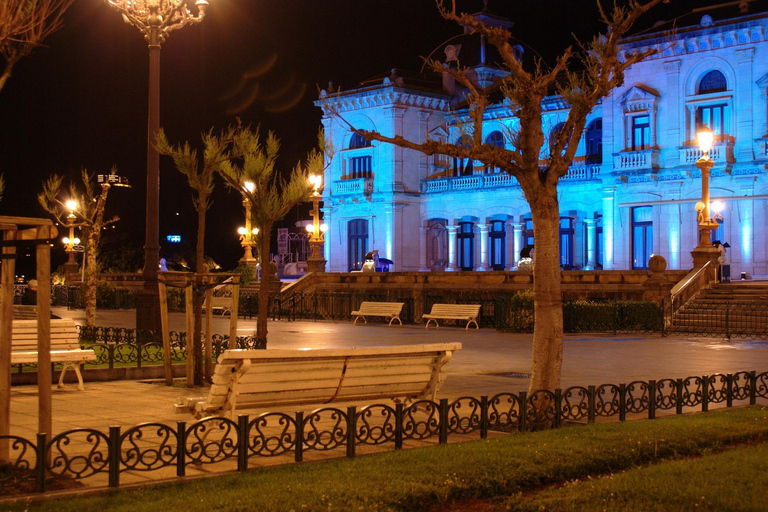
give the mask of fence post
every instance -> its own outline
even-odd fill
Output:
[[[733,374],[729,373],[726,376],[726,392],[727,390],[726,399],[726,406],[730,409],[733,405]]]
[[[554,428],[560,428],[562,421],[562,390],[559,388],[554,391]]]
[[[395,418],[394,447],[396,451],[402,449],[403,443],[403,431],[404,411],[404,407],[403,403],[396,403],[395,408]]]
[[[520,412],[519,417],[518,428],[519,432],[525,432],[527,428],[527,391],[520,391],[518,396],[519,400]]]
[[[709,378],[706,374],[702,379],[702,412],[708,412],[709,394]]]
[[[725,308],[725,322],[726,338],[729,342],[730,340],[730,332],[729,317],[730,305],[728,301],[726,301]]]
[[[626,383],[620,383],[619,388],[619,421],[624,422],[626,419]]]
[[[681,415],[683,412],[683,380],[679,378],[676,381],[676,414]]]
[[[596,412],[596,388],[594,385],[588,386],[588,424],[594,424],[595,420]]]
[[[46,478],[48,454],[47,452],[48,436],[46,433],[38,433],[37,437],[36,456],[37,460],[36,473],[36,492],[41,493],[45,493]]]
[[[448,428],[448,400],[444,398],[440,399],[439,408],[439,414],[440,418],[439,427],[439,444],[447,444]]]
[[[355,406],[351,406],[347,408],[347,445],[346,456],[349,458],[354,458],[356,453],[356,428],[357,412]]]
[[[296,438],[295,441],[295,462],[302,462],[303,458],[304,425],[304,416],[302,411],[297,411],[295,417]]]
[[[618,306],[616,301],[614,301],[613,304],[613,334],[615,335],[617,334],[618,322]]]
[[[238,448],[237,471],[246,471],[248,466],[249,430],[249,415],[238,415]]]
[[[482,395],[480,401],[480,435],[481,439],[486,439],[488,435],[489,425],[488,410],[489,412],[488,401],[488,395]]]
[[[119,483],[121,455],[120,437],[121,433],[121,426],[109,426],[109,470],[108,487],[119,487]]]
[[[181,477],[185,476],[186,454],[186,421],[177,421],[177,437],[178,441],[177,454],[177,476]]]
[[[749,372],[750,378],[750,394],[749,401],[750,405],[756,405],[756,388],[757,384],[756,377],[756,371]]]
[[[649,380],[648,384],[649,390],[648,416],[648,419],[655,419],[656,403],[657,388],[655,380]]]

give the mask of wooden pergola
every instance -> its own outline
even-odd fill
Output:
[[[13,314],[15,267],[17,247],[36,245],[36,277],[38,284],[37,299],[38,351],[38,386],[39,390],[38,421],[38,433],[52,434],[52,372],[50,350],[50,248],[58,232],[50,219],[4,216],[0,216],[0,230],[2,234],[2,251],[0,265],[0,436],[10,435],[11,375],[11,353]],[[7,460],[9,453],[8,439],[0,443],[0,460]]]

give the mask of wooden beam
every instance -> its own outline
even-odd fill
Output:
[[[1,253],[5,256],[11,256],[7,259],[3,259],[0,272],[0,436],[6,436],[10,434],[11,377],[11,351],[12,329],[12,317],[14,294],[15,260],[16,248],[12,246],[4,246]],[[9,439],[0,440],[0,462],[9,460]],[[14,231],[8,230],[2,232],[2,241],[12,241],[16,235]]]
[[[38,350],[38,365],[37,363],[39,396],[38,413],[38,433],[46,433],[49,440],[52,433],[52,369],[51,364],[50,293],[51,289],[50,270],[50,244],[38,244],[36,250],[36,259],[38,287],[37,294]],[[42,226],[38,228],[37,239],[46,238],[52,226]]]

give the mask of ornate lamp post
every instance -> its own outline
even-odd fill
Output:
[[[328,228],[326,224],[320,222],[319,203],[321,199],[321,191],[323,183],[323,177],[320,175],[310,175],[309,180],[314,189],[312,196],[313,205],[313,209],[311,214],[313,223],[305,227],[310,234],[311,255],[307,261],[308,271],[317,273],[321,272],[325,272],[326,261],[323,254],[324,235]]]
[[[251,203],[247,195],[253,193],[255,186],[254,182],[246,181],[243,185],[243,204],[245,211],[245,226],[238,227],[238,233],[240,237],[241,244],[244,249],[244,256],[238,261],[242,265],[252,266],[255,272],[257,261],[253,254],[253,248],[256,247],[256,236],[259,232],[259,228],[251,226]]]
[[[192,15],[184,0],[103,0],[111,7],[121,13],[125,22],[138,28],[144,35],[149,44],[149,109],[147,160],[147,192],[145,242],[145,259],[143,271],[143,288],[136,300],[137,313],[136,327],[140,329],[160,331],[160,319],[158,283],[159,241],[159,155],[154,147],[154,142],[160,125],[159,112],[160,47],[171,31],[179,29],[190,23],[199,23],[203,18],[209,1],[197,0],[198,15]]]
[[[65,204],[70,213],[67,216],[67,222],[66,226],[69,231],[69,235],[62,238],[62,242],[65,246],[65,250],[68,256],[68,262],[64,265],[66,280],[69,282],[71,276],[78,276],[78,265],[75,259],[75,251],[74,246],[80,244],[80,239],[74,236],[74,229],[76,220],[76,216],[74,212],[78,206],[77,202],[74,200],[68,200]]]
[[[701,173],[702,187],[702,197],[700,202],[696,203],[695,208],[697,212],[697,217],[699,233],[699,242],[696,248],[691,252],[695,268],[701,268],[709,261],[716,263],[719,256],[719,250],[712,245],[711,231],[717,228],[718,224],[717,220],[723,220],[719,212],[723,206],[722,202],[717,201],[715,205],[710,205],[709,182],[710,173],[714,163],[708,154],[712,146],[713,138],[713,132],[705,127],[697,135],[699,146],[703,154],[696,164]],[[716,211],[715,216],[711,217],[711,208]]]

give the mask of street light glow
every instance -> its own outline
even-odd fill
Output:
[[[77,209],[77,202],[74,200],[71,199],[65,202],[66,206],[70,211],[75,211],[73,210]]]
[[[725,208],[725,204],[721,201],[718,200],[711,203],[711,208],[716,214],[720,214],[724,209]]]
[[[697,136],[699,147],[703,153],[707,154],[711,149],[713,143],[714,135],[713,131],[705,126],[697,133]]]
[[[244,189],[248,192],[252,194],[255,189],[255,183],[251,181],[245,181],[243,184]]]

